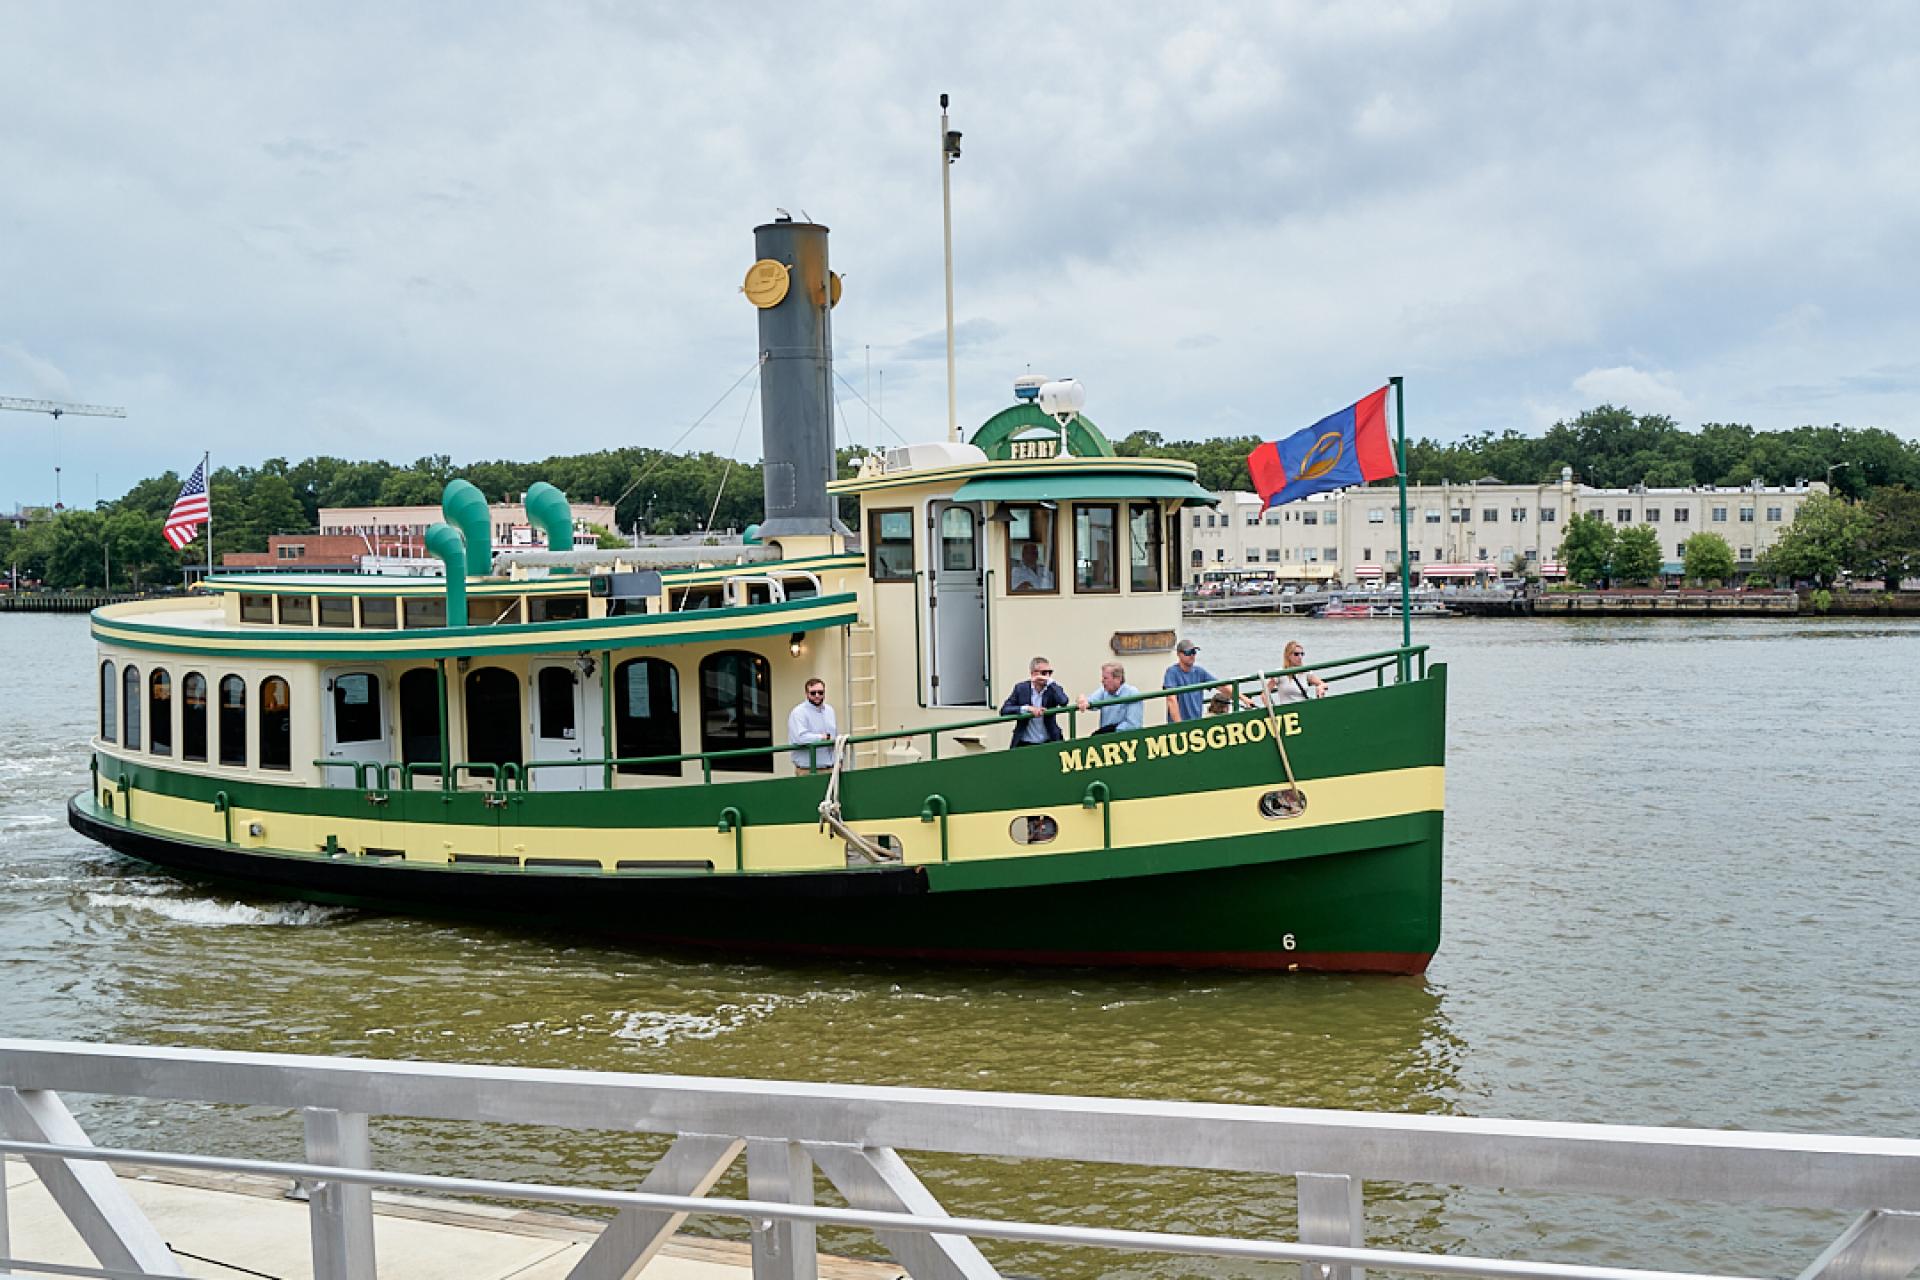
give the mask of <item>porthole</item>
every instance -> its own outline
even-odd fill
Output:
[[[1276,820],[1296,817],[1305,812],[1307,805],[1307,798],[1304,792],[1298,789],[1279,789],[1263,793],[1258,802],[1260,812],[1263,817]]]
[[[1008,832],[1015,843],[1022,846],[1049,843],[1058,836],[1058,824],[1052,817],[1045,815],[1027,815],[1013,819]]]

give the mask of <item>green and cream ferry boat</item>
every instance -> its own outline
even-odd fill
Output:
[[[1117,457],[1062,383],[993,417],[966,443],[913,444],[868,461],[856,479],[833,481],[830,313],[839,285],[827,266],[825,227],[782,220],[759,228],[746,293],[759,310],[767,520],[756,537],[731,545],[573,550],[566,499],[547,485],[528,493],[528,521],[549,532],[549,551],[493,557],[485,499],[457,480],[427,545],[446,565],[443,580],[303,575],[213,577],[197,597],[113,605],[94,612],[100,707],[89,788],[69,804],[73,827],[120,852],[182,873],[301,897],[719,948],[1011,962],[1421,972],[1440,942],[1445,670],[1412,646],[1317,667],[1338,696],[1271,706],[1259,671],[1236,680],[1250,708],[1169,725],[1159,681],[1180,625],[1181,525],[1208,497],[1186,462]],[[1098,711],[1058,711],[1059,740],[1012,748],[1018,718],[996,712],[1042,654],[1066,690],[1097,692],[1103,662],[1126,662],[1146,713],[1144,728],[1096,734]],[[827,683],[842,739],[789,744],[788,713],[815,677]],[[857,538],[834,514],[857,504]]]

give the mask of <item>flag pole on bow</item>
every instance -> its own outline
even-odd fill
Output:
[[[1403,648],[1411,648],[1410,573],[1408,541],[1407,472],[1403,377],[1396,375],[1388,380],[1393,389],[1397,423],[1396,450],[1399,498],[1400,567],[1403,629]],[[1407,677],[1406,659],[1403,655],[1400,664],[1400,678],[1403,682]]]

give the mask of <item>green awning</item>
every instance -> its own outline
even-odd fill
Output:
[[[1072,472],[1054,475],[1032,474],[982,477],[965,482],[953,495],[953,502],[998,501],[1008,502],[1151,498],[1182,499],[1194,504],[1217,505],[1218,499],[1193,481],[1182,476],[1133,473],[1099,474]]]

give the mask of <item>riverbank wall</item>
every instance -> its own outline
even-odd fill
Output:
[[[145,598],[145,594],[93,592],[74,592],[0,591],[0,613],[88,613],[99,607]]]

